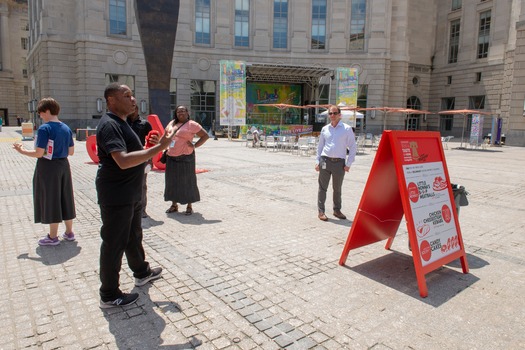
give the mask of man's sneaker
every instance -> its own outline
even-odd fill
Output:
[[[60,244],[58,237],[52,238],[51,239],[49,235],[46,235],[46,237],[39,240],[38,243],[39,245],[44,246],[55,246]]]
[[[69,233],[63,233],[62,238],[65,240],[69,241],[73,241],[75,240],[75,236],[73,232]]]
[[[161,267],[158,267],[151,269],[150,274],[147,276],[143,278],[135,278],[135,286],[139,287],[144,285],[151,281],[158,279],[161,277],[162,269]]]
[[[138,299],[139,295],[138,293],[123,293],[121,296],[114,300],[110,301],[106,301],[106,302],[101,300],[100,303],[99,307],[102,309],[111,308],[119,306],[125,306],[133,303]]]

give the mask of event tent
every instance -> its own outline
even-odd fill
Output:
[[[355,128],[356,126],[356,119],[363,119],[364,115],[361,113],[357,111],[350,110],[346,110],[342,109],[341,111],[342,119],[343,122]],[[326,120],[326,124],[327,123],[331,120],[328,118],[328,110],[321,112],[319,115],[322,119]]]

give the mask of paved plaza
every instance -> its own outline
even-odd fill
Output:
[[[1,187],[0,224],[1,253],[0,282],[0,349],[375,349],[525,349],[525,148],[503,146],[480,150],[458,150],[459,142],[451,142],[445,153],[451,181],[466,187],[470,206],[462,207],[459,216],[470,272],[463,275],[459,259],[427,275],[428,298],[420,298],[404,220],[390,250],[384,250],[384,241],[350,251],[346,267],[338,263],[376,152],[370,148],[358,156],[343,184],[343,211],[349,220],[336,220],[332,215],[330,189],[327,204],[328,223],[316,218],[317,174],[314,169],[314,157],[248,148],[240,141],[212,140],[197,150],[197,167],[208,171],[197,175],[202,201],[194,204],[194,215],[165,214],[169,204],[163,200],[164,173],[153,171],[148,175],[148,218],[143,220],[145,248],[148,262],[164,269],[163,278],[143,287],[135,287],[131,272],[124,259],[121,275],[121,289],[140,293],[138,303],[103,311],[99,307],[99,229],[101,224],[94,183],[97,166],[89,159],[84,142],[76,141],[76,153],[71,159],[77,214],[73,227],[78,240],[53,247],[39,247],[36,241],[47,233],[48,226],[33,223],[32,182],[35,160],[18,154],[10,145],[21,138],[21,127],[4,127],[0,134]]]

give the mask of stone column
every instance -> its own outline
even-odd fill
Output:
[[[135,12],[139,33],[141,40],[144,53],[148,81],[148,85],[150,113],[158,115],[164,126],[170,121],[170,96],[169,92],[174,48],[178,21],[180,2],[179,0],[135,0]]]

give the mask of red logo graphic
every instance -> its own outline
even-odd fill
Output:
[[[442,210],[442,216],[445,222],[448,223],[451,221],[452,216],[450,208],[447,205],[443,205]]]
[[[437,177],[436,177],[433,183],[433,190],[436,191],[441,191],[446,189],[447,188],[447,184],[446,180],[439,176]]]
[[[444,253],[459,246],[459,242],[457,234],[456,236],[449,238],[448,237],[447,244],[442,245],[441,250],[442,253]]]
[[[411,182],[408,186],[408,195],[410,200],[415,203],[419,200],[419,191],[417,186],[415,183]]]
[[[421,238],[422,238],[428,234],[430,230],[430,226],[428,224],[424,224],[419,226],[416,228],[417,235]]]
[[[420,252],[421,256],[424,261],[429,261],[431,257],[432,252],[431,247],[428,241],[425,240],[421,242],[420,247]]]

